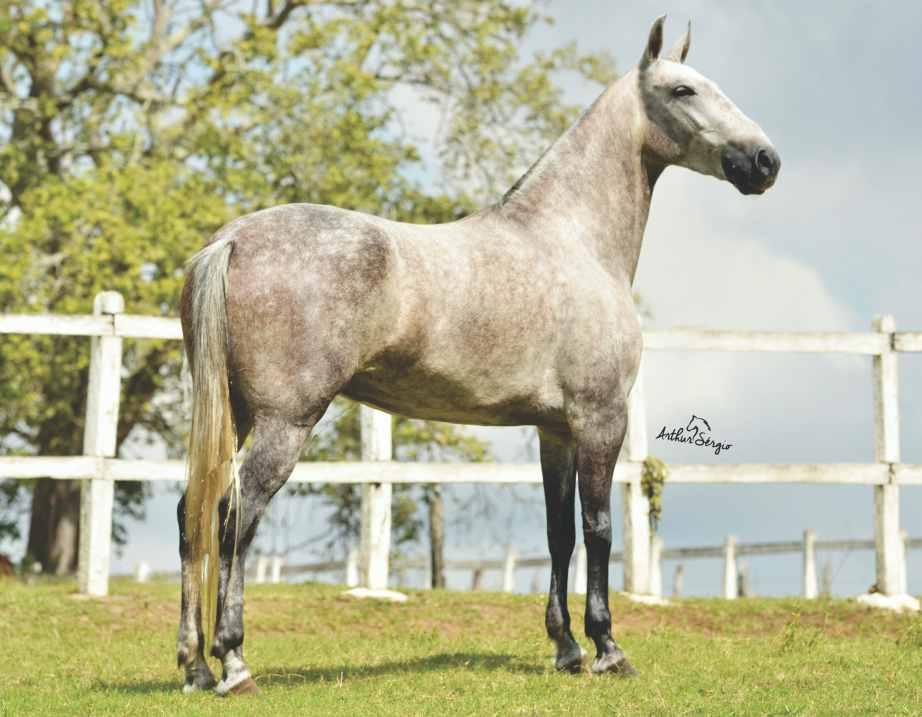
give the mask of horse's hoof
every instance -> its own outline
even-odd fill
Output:
[[[186,672],[186,681],[183,687],[183,693],[188,694],[200,691],[210,690],[216,687],[216,680],[205,662],[199,662],[187,667]]]
[[[558,655],[555,661],[555,667],[557,671],[566,672],[573,674],[582,673],[583,661],[587,653],[577,645],[572,646],[574,647]]]
[[[191,694],[197,692],[211,690],[216,687],[216,682],[213,677],[203,677],[188,681],[183,685],[183,694]]]
[[[635,669],[621,649],[617,649],[603,654],[595,659],[590,670],[595,674],[611,673],[621,677],[636,677],[640,673]]]
[[[215,689],[216,693],[220,696],[232,696],[257,695],[261,692],[257,685],[250,675],[247,676],[231,685],[229,685],[224,681],[218,684]]]
[[[250,676],[230,689],[229,694],[232,695],[259,695],[261,692],[254,680]]]

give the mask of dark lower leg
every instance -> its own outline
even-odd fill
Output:
[[[188,545],[185,533],[185,497],[180,499],[177,511],[180,540],[179,550],[181,561],[181,584],[182,588],[181,611],[177,643],[177,664],[185,670],[184,692],[213,688],[215,680],[204,656],[204,639],[202,625],[200,604],[194,591],[190,565],[188,558]]]
[[[223,676],[217,690],[222,693],[232,692],[252,682],[243,658],[244,623],[243,618],[244,577],[246,554],[255,534],[261,517],[270,500],[290,476],[313,422],[308,426],[296,426],[278,421],[267,420],[256,424],[252,446],[240,469],[241,505],[235,506],[227,517],[228,504],[222,500],[221,509],[222,540],[221,545],[221,567],[216,630],[210,653],[223,662]]]
[[[551,558],[551,576],[546,613],[546,626],[549,637],[556,643],[556,666],[558,670],[577,671],[581,669],[583,652],[572,635],[567,600],[569,563],[575,543],[575,450],[572,443],[541,432],[540,437],[541,461],[544,483],[547,518],[547,530],[549,550]]]
[[[612,475],[621,442],[620,436],[615,445],[594,446],[581,444],[579,448],[579,488],[582,511],[584,539],[587,551],[587,568],[588,578],[585,623],[586,633],[596,644],[596,658],[592,666],[593,672],[613,672],[626,675],[637,673],[612,637],[611,630],[611,616],[608,599],[608,578],[612,536],[610,498]]]

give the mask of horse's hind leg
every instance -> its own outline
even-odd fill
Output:
[[[197,601],[193,602],[193,582],[188,557],[189,548],[185,528],[185,494],[178,503],[177,514],[179,529],[179,550],[181,562],[181,612],[177,644],[177,665],[185,669],[185,677],[184,692],[210,689],[215,686],[216,682],[204,656],[204,638],[200,605]]]
[[[572,440],[539,430],[540,454],[546,503],[548,543],[551,557],[551,577],[546,614],[546,626],[549,637],[556,643],[556,656],[555,665],[558,670],[578,672],[582,669],[583,651],[572,635],[567,604],[568,576],[569,565],[575,542],[575,498],[576,466],[575,445]]]
[[[179,528],[179,550],[181,562],[181,612],[177,643],[177,664],[185,670],[184,693],[214,688],[216,682],[204,654],[204,633],[202,627],[202,618],[201,607],[195,595],[188,557],[189,547],[186,534],[185,509],[185,493],[180,499],[177,509],[177,516]],[[238,446],[243,444],[252,427],[252,420],[238,399],[234,404],[235,421],[238,431]]]
[[[321,411],[307,422],[296,425],[278,418],[263,418],[256,421],[252,444],[240,469],[241,509],[239,515],[231,514],[225,522],[227,503],[222,500],[221,523],[225,527],[221,547],[221,568],[217,612],[218,617],[211,654],[223,662],[222,679],[215,690],[220,694],[255,692],[256,688],[244,661],[242,647],[244,635],[243,618],[244,577],[246,556],[261,517],[272,496],[282,487],[291,474],[307,436],[321,415]],[[235,538],[239,529],[239,541],[235,547]]]

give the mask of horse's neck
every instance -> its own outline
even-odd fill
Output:
[[[639,122],[639,104],[632,75],[624,77],[605,91],[585,114],[563,135],[510,191],[498,208],[500,215],[543,237],[576,235],[585,242],[607,271],[633,281],[649,209],[654,177],[649,176],[642,157],[642,127]]]

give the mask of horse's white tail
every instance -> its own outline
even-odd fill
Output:
[[[198,253],[188,262],[187,275],[192,284],[189,324],[191,336],[186,337],[192,380],[192,419],[189,444],[185,515],[185,529],[189,547],[190,573],[193,577],[191,604],[200,603],[205,643],[204,648],[207,655],[215,628],[220,560],[219,503],[222,497],[229,493],[228,518],[232,508],[240,506],[240,489],[235,462],[237,435],[231,408],[227,359],[228,339],[226,302],[227,272],[233,242],[219,239]],[[235,533],[239,531],[239,511],[234,510],[237,516]],[[235,534],[234,552],[239,535]]]

